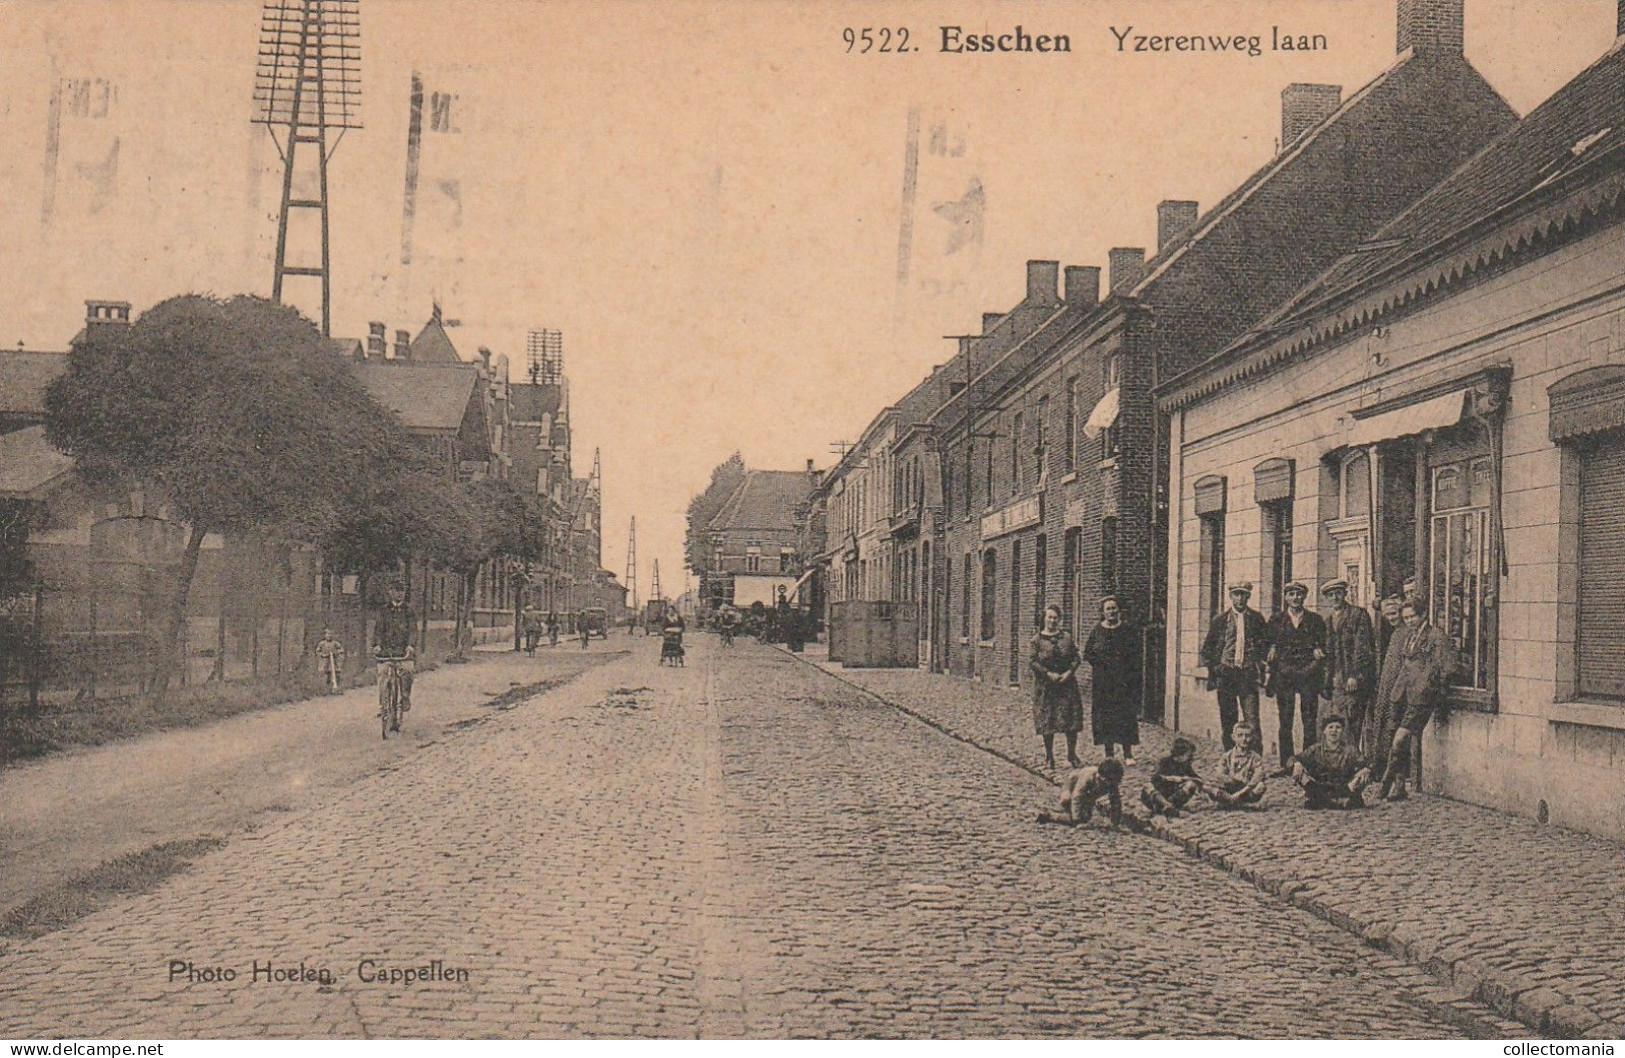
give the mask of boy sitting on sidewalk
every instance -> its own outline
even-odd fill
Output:
[[[1175,819],[1203,787],[1193,767],[1195,744],[1182,737],[1174,739],[1169,754],[1160,760],[1141,796],[1142,803],[1154,815],[1160,813]]]
[[[1208,789],[1209,796],[1220,809],[1232,809],[1259,804],[1264,795],[1266,770],[1263,758],[1251,748],[1253,736],[1252,727],[1245,721],[1240,721],[1233,728],[1233,747],[1220,757],[1220,772],[1217,786]]]
[[[1074,769],[1062,785],[1060,796],[1061,815],[1039,812],[1038,822],[1075,826],[1088,824],[1099,802],[1106,799],[1111,825],[1116,828],[1121,826],[1121,805],[1120,784],[1124,774],[1124,767],[1121,761],[1109,757],[1097,767],[1086,767]]]
[[[1370,770],[1354,747],[1344,741],[1345,721],[1341,716],[1333,715],[1324,721],[1320,740],[1291,761],[1290,776],[1305,790],[1305,808],[1316,809],[1337,807],[1348,808],[1364,808],[1363,791],[1370,779]]]

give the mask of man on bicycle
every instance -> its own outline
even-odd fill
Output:
[[[374,655],[379,664],[379,679],[383,678],[385,665],[393,665],[400,674],[401,692],[400,712],[403,716],[410,708],[415,652],[412,642],[415,625],[414,613],[405,604],[405,589],[398,581],[392,581],[387,588],[388,603],[379,612],[374,627]],[[398,722],[393,729],[398,731]]]

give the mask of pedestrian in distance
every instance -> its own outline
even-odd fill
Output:
[[[1363,792],[1370,779],[1370,768],[1357,749],[1346,740],[1346,726],[1342,716],[1330,715],[1323,722],[1320,738],[1293,761],[1290,772],[1292,778],[1305,792],[1305,807],[1311,809],[1340,808],[1365,808]]]
[[[1213,618],[1201,650],[1201,658],[1207,670],[1206,688],[1217,692],[1224,749],[1230,749],[1233,729],[1238,720],[1246,720],[1253,732],[1254,750],[1263,750],[1259,728],[1259,676],[1268,650],[1266,625],[1262,615],[1248,606],[1252,591],[1251,582],[1236,582],[1229,587],[1230,608]]]
[[[1375,692],[1377,671],[1375,634],[1371,618],[1364,608],[1349,604],[1349,582],[1340,579],[1324,584],[1321,591],[1332,607],[1326,618],[1327,638],[1326,680],[1321,695],[1330,702],[1329,714],[1343,716],[1347,723],[1346,737],[1370,756],[1363,737],[1371,700]]]
[[[1057,732],[1065,736],[1068,763],[1075,769],[1082,764],[1076,753],[1077,736],[1083,726],[1081,696],[1076,679],[1076,671],[1082,659],[1073,638],[1060,627],[1060,608],[1051,604],[1044,609],[1042,626],[1031,641],[1030,668],[1034,677],[1033,708],[1035,732],[1043,738],[1047,768],[1055,768],[1054,739]]]
[[[1091,701],[1091,725],[1094,742],[1102,747],[1105,759],[1114,758],[1114,744],[1122,748],[1124,766],[1134,766],[1133,748],[1138,742],[1138,714],[1140,699],[1140,640],[1138,631],[1123,620],[1118,599],[1109,596],[1101,601],[1101,618],[1086,640],[1082,655],[1092,666]]]
[[[1291,758],[1295,755],[1294,726],[1295,712],[1301,720],[1304,745],[1314,739],[1317,731],[1317,709],[1324,682],[1327,630],[1324,618],[1303,606],[1309,590],[1300,582],[1292,582],[1283,589],[1284,607],[1269,620],[1267,627],[1268,648],[1266,658],[1269,669],[1269,688],[1276,702],[1278,717],[1278,757],[1283,776]]]
[[[1162,814],[1170,818],[1177,818],[1183,810],[1202,789],[1203,785],[1194,768],[1195,745],[1188,739],[1180,737],[1174,739],[1168,754],[1159,761],[1141,795],[1142,803],[1152,815]]]
[[[533,657],[542,633],[542,617],[535,607],[531,605],[524,608],[522,622],[526,654]]]
[[[546,623],[550,646],[555,647],[558,645],[560,636],[560,616],[555,612],[550,611],[548,615]]]
[[[1253,734],[1244,722],[1239,722],[1232,733],[1233,747],[1221,756],[1218,781],[1205,789],[1219,809],[1233,809],[1257,805],[1263,798],[1266,788],[1266,769],[1262,756],[1251,749]]]
[[[1382,795],[1386,800],[1403,800],[1408,796],[1407,783],[1410,777],[1413,743],[1443,703],[1449,682],[1458,665],[1456,646],[1445,633],[1428,622],[1426,604],[1415,598],[1403,601],[1400,613],[1405,626],[1394,634],[1384,664],[1378,695],[1378,733],[1384,756]]]
[[[587,613],[584,609],[577,616],[577,629],[582,649],[585,650],[588,648],[590,636],[590,626]]]
[[[1039,812],[1037,822],[1073,826],[1087,825],[1091,820],[1095,809],[1105,802],[1109,821],[1114,829],[1121,827],[1122,809],[1120,785],[1124,775],[1123,763],[1115,759],[1107,759],[1097,766],[1079,768],[1070,772],[1060,791],[1060,811],[1056,814]]]
[[[324,628],[321,639],[315,649],[319,674],[327,694],[339,694],[342,687],[342,673],[346,650],[330,628]]]

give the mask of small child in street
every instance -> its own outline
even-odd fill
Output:
[[[1312,809],[1340,808],[1359,809],[1367,807],[1363,798],[1363,791],[1370,779],[1370,768],[1354,746],[1345,740],[1346,723],[1342,717],[1335,714],[1324,719],[1320,740],[1291,761],[1291,776],[1305,792],[1305,807]]]
[[[345,649],[330,628],[324,628],[322,638],[316,646],[318,672],[327,693],[332,694],[339,693],[342,689],[342,672],[345,653]]]
[[[1110,822],[1115,829],[1121,826],[1121,801],[1120,786],[1124,773],[1122,761],[1109,758],[1096,767],[1084,767],[1073,770],[1062,785],[1060,796],[1061,813],[1056,815],[1046,812],[1038,813],[1037,822],[1073,826],[1085,825],[1090,822],[1095,809],[1102,800],[1106,801]]]
[[[1154,815],[1159,813],[1175,819],[1203,787],[1193,765],[1195,745],[1186,738],[1175,738],[1169,753],[1160,760],[1141,796],[1142,803]]]
[[[1220,809],[1234,809],[1258,804],[1262,800],[1265,790],[1266,767],[1260,754],[1252,750],[1253,731],[1251,725],[1242,720],[1233,727],[1233,748],[1220,757],[1220,770],[1217,786],[1208,789],[1209,796]]]

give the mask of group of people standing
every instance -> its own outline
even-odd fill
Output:
[[[550,611],[544,614],[534,606],[526,606],[522,615],[522,628],[524,635],[524,645],[527,654],[534,655],[540,641],[545,634],[552,646],[558,645],[564,621],[558,613]],[[590,635],[590,627],[587,614],[584,610],[576,615],[575,624],[582,648],[586,649]]]
[[[1329,606],[1325,616],[1306,609],[1307,587],[1295,581],[1283,588],[1284,607],[1267,621],[1249,606],[1252,584],[1243,581],[1229,586],[1230,607],[1213,620],[1200,652],[1210,689],[1216,690],[1226,750],[1234,744],[1232,729],[1239,719],[1251,724],[1254,751],[1261,751],[1260,694],[1276,699],[1281,775],[1295,771],[1294,721],[1301,723],[1305,742],[1320,741],[1325,724],[1339,720],[1341,742],[1361,758],[1364,770],[1381,774],[1382,796],[1395,801],[1406,798],[1415,741],[1441,705],[1458,663],[1454,643],[1428,620],[1427,605],[1409,581],[1405,595],[1384,602],[1385,627],[1376,628],[1366,610],[1350,603],[1348,582],[1335,579],[1321,588]]]
[[[1401,801],[1408,796],[1414,742],[1442,704],[1457,663],[1454,642],[1429,622],[1426,604],[1408,580],[1406,594],[1384,601],[1382,625],[1375,625],[1366,610],[1349,602],[1349,583],[1335,579],[1321,588],[1328,605],[1324,615],[1305,608],[1308,587],[1295,581],[1283,588],[1284,607],[1268,620],[1249,606],[1253,585],[1242,581],[1229,586],[1230,607],[1214,617],[1200,651],[1208,688],[1217,694],[1225,756],[1218,781],[1202,780],[1193,770],[1194,745],[1179,738],[1143,795],[1150,811],[1176,811],[1198,792],[1205,791],[1223,808],[1256,804],[1263,794],[1261,695],[1276,700],[1279,777],[1289,777],[1303,788],[1310,807],[1364,804],[1363,791],[1374,773],[1380,776],[1382,798]],[[1143,649],[1139,632],[1124,620],[1118,599],[1107,597],[1081,649],[1062,625],[1061,609],[1049,606],[1031,647],[1035,731],[1043,738],[1047,766],[1055,768],[1054,736],[1064,735],[1069,765],[1080,768],[1076,742],[1083,727],[1083,705],[1076,672],[1085,661],[1093,668],[1090,717],[1093,738],[1112,767],[1086,768],[1096,785],[1120,778],[1139,740],[1138,719]],[[1306,748],[1297,752],[1294,723],[1301,723]]]

